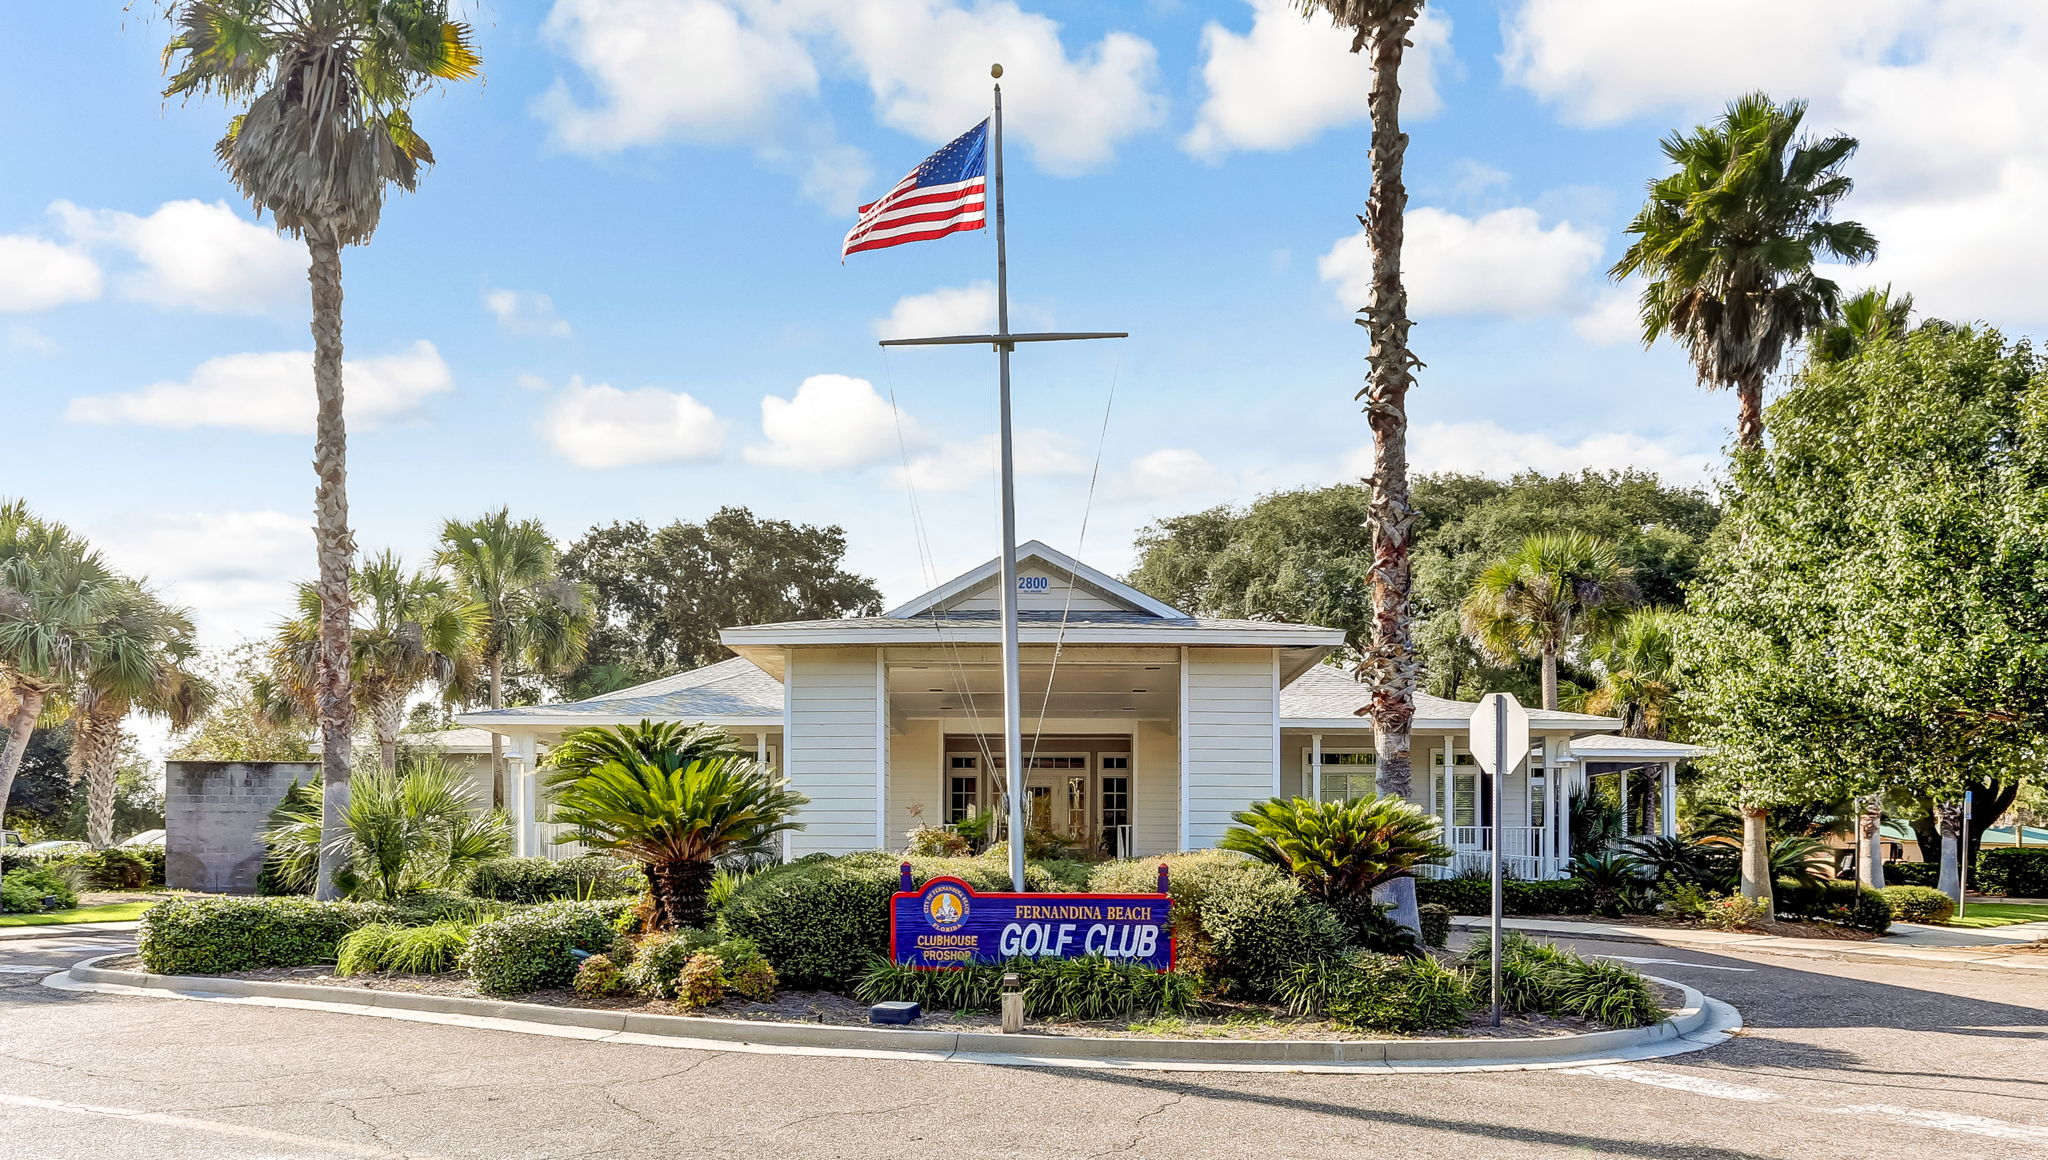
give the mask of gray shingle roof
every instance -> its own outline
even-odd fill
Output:
[[[1019,614],[1019,625],[1034,627],[1102,628],[1183,629],[1228,631],[1249,630],[1325,635],[1333,631],[1319,626],[1260,620],[1196,618],[1162,618],[1145,613],[1098,610],[1076,610],[1070,613],[1054,610],[1022,610]],[[733,630],[751,634],[766,630],[853,629],[932,629],[946,627],[997,627],[1000,614],[995,610],[958,610],[916,617],[868,617],[786,622],[742,626]]]
[[[516,718],[544,709],[548,716],[611,718],[617,717],[696,718],[760,717],[779,724],[783,709],[783,686],[748,660],[735,658],[580,701],[536,707],[464,714],[465,719]]]
[[[1369,727],[1369,719],[1358,715],[1358,711],[1368,705],[1371,691],[1347,672],[1332,665],[1318,663],[1282,690],[1280,701],[1283,724],[1290,719],[1342,719],[1356,716],[1361,727]],[[1617,719],[1593,715],[1529,708],[1530,721],[1536,728],[1613,730],[1621,724]],[[1442,698],[1418,691],[1415,696],[1417,724],[1424,722],[1466,722],[1477,705]]]

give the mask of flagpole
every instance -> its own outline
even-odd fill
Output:
[[[1021,691],[1018,592],[1010,362],[1014,345],[1009,341],[1002,124],[1001,64],[990,68],[995,79],[991,136],[997,278],[997,347],[999,355],[999,441],[1001,528],[1003,739],[1009,794],[1009,852],[1014,891],[1025,891],[1025,792],[1027,772],[1023,767],[1021,736]]]

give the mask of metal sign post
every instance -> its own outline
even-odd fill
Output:
[[[1488,835],[1491,887],[1489,984],[1491,1025],[1498,1028],[1502,1020],[1502,981],[1501,977],[1504,901],[1503,847],[1502,834],[1503,785],[1508,774],[1526,759],[1530,750],[1530,722],[1527,712],[1510,693],[1492,693],[1483,698],[1473,712],[1470,724],[1470,746],[1477,762],[1490,778]]]

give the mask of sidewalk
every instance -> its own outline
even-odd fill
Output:
[[[1889,934],[1871,941],[1843,941],[1781,937],[1751,932],[1723,932],[1698,928],[1664,927],[1546,918],[1506,918],[1504,928],[1531,935],[1669,946],[1704,952],[1735,951],[1820,959],[2028,971],[2048,975],[2048,955],[1986,954],[1987,949],[2048,939],[2048,923],[2031,923],[1981,929],[1956,929],[1895,922]],[[1481,933],[1489,927],[1488,918],[1459,915],[1452,920],[1454,929]]]
[[[11,940],[73,936],[82,937],[105,933],[133,933],[140,927],[140,921],[111,921],[107,922],[83,923],[78,922],[4,927],[0,927],[0,942]]]

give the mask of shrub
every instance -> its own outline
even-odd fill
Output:
[[[862,977],[872,956],[886,953],[889,922],[888,901],[897,888],[899,858],[881,851],[842,856],[814,855],[760,871],[735,888],[719,916],[718,927],[723,936],[750,938],[775,966],[785,986],[801,989],[846,990]],[[978,890],[1003,891],[1011,887],[1007,865],[993,856],[958,859],[909,859],[917,884],[942,875],[959,878]],[[1027,865],[1026,889],[1041,893],[1060,888],[1046,868]]]
[[[1412,959],[1358,951],[1345,957],[1295,966],[1279,990],[1290,1009],[1300,1014],[1323,1014],[1340,1026],[1362,1030],[1410,1032],[1463,1025],[1475,1002],[1468,975],[1427,956]]]
[[[1672,916],[1697,921],[1714,930],[1735,931],[1755,924],[1765,917],[1770,906],[1761,899],[1752,900],[1737,894],[1728,894],[1709,889],[1695,882],[1683,881],[1672,875],[1668,875],[1659,883],[1659,892],[1666,913]]]
[[[1897,921],[1921,923],[1942,923],[1953,917],[1955,910],[1954,901],[1949,895],[1931,887],[1909,885],[1887,886],[1879,892],[1887,904],[1891,917]]]
[[[1579,879],[1533,881],[1510,879],[1503,884],[1505,914],[1512,916],[1594,914],[1591,890]],[[1485,915],[1490,913],[1490,883],[1484,876],[1461,876],[1447,879],[1423,879],[1416,882],[1419,902],[1445,905],[1455,915]]]
[[[1618,917],[1625,913],[1640,911],[1647,906],[1652,895],[1644,863],[1632,854],[1611,852],[1599,854],[1579,854],[1572,859],[1567,869],[1571,879],[1584,884],[1593,912],[1609,917]]]
[[[1885,880],[1889,885],[1912,885],[1932,888],[1938,886],[1940,866],[1938,862],[1893,861],[1885,863],[1883,869]]]
[[[1820,879],[1807,883],[1790,878],[1780,878],[1774,885],[1774,899],[1780,916],[1834,922],[1881,935],[1888,928],[1892,919],[1891,908],[1881,895],[1847,879]]]
[[[2005,848],[1981,851],[1972,885],[1983,893],[2025,898],[2048,898],[2048,850],[2025,848]]]
[[[1071,959],[1020,959],[1002,963],[982,962],[937,971],[898,966],[879,956],[871,961],[855,992],[862,1002],[915,1001],[932,1010],[989,1011],[999,1006],[1003,975],[1013,971],[1021,977],[1027,1018],[1088,1021],[1186,1013],[1194,1004],[1195,980],[1182,971],[1161,972],[1096,956]]]
[[[179,898],[155,905],[143,915],[139,932],[141,957],[147,970],[161,974],[215,974],[270,967],[286,967],[335,962],[340,939],[353,929],[375,922],[390,922],[395,916],[387,904],[316,901],[300,897]]]
[[[474,928],[470,924],[450,921],[420,926],[403,926],[387,923],[372,923],[351,931],[338,942],[336,961],[338,974],[348,976],[383,971],[420,974],[442,973],[456,969]]]
[[[390,900],[424,889],[460,886],[479,863],[504,854],[512,845],[509,819],[502,812],[487,809],[467,775],[433,754],[409,754],[394,771],[371,765],[351,773],[346,814],[340,821],[348,836],[333,881],[346,898],[361,900]],[[322,851],[330,848],[323,820],[324,801],[317,788],[293,786],[272,813],[270,826],[261,834],[276,878],[288,887],[307,887],[315,880]]]
[[[722,959],[715,951],[705,950],[691,955],[676,981],[675,995],[678,1006],[688,1009],[702,1008],[721,1001],[725,994]]]
[[[388,904],[392,908],[395,923],[402,926],[422,926],[445,922],[457,922],[473,925],[509,912],[512,905],[477,898],[447,890],[427,890],[404,896]]]
[[[514,995],[572,983],[578,964],[571,950],[603,952],[615,937],[610,923],[618,908],[571,901],[562,901],[538,905],[477,926],[461,959],[481,992],[493,995]]]
[[[1430,947],[1441,948],[1447,945],[1451,928],[1452,913],[1449,908],[1440,904],[1431,903],[1418,906],[1423,943]]]
[[[1649,984],[1640,973],[1608,959],[1587,960],[1571,950],[1511,933],[1503,940],[1502,975],[1503,1005],[1517,1013],[1583,1017],[1615,1027],[1647,1026],[1662,1021],[1666,1015]],[[1482,934],[1474,938],[1464,954],[1463,963],[1475,972],[1487,968],[1490,940]]]
[[[13,869],[0,878],[0,911],[15,913],[41,913],[74,908],[77,904],[77,895],[67,877],[53,866]]]
[[[1178,960],[1191,970],[1209,976],[1226,991],[1255,999],[1269,997],[1296,964],[1337,956],[1347,948],[1347,934],[1335,911],[1310,898],[1296,881],[1270,865],[1216,850],[1106,863],[1096,870],[1088,886],[1096,892],[1148,892],[1156,889],[1156,868],[1163,860],[1168,866]]]
[[[638,866],[602,855],[562,860],[510,857],[490,859],[478,865],[468,884],[468,892],[479,898],[520,903],[535,903],[563,900],[633,897],[645,890],[645,878]]]
[[[1452,850],[1442,843],[1442,823],[1399,796],[1370,794],[1338,801],[1274,798],[1232,815],[1235,823],[1222,837],[1218,848],[1246,854],[1294,876],[1316,900],[1347,910],[1381,884],[1410,875],[1417,867],[1437,863],[1451,856]]]
[[[715,949],[722,964],[722,981],[728,991],[752,1002],[766,1003],[773,1000],[780,980],[769,961],[749,939],[733,939],[721,944]]]
[[[581,996],[595,998],[616,995],[628,989],[624,974],[612,958],[605,954],[596,954],[580,961],[573,982],[574,991]]]
[[[918,826],[907,833],[906,854],[916,857],[965,857],[972,853],[968,839],[954,831],[934,826]]]
[[[719,940],[713,932],[687,929],[673,932],[659,932],[644,936],[632,945],[631,956],[624,969],[624,984],[638,993],[665,999],[675,999],[677,980],[693,955],[715,944]]]

